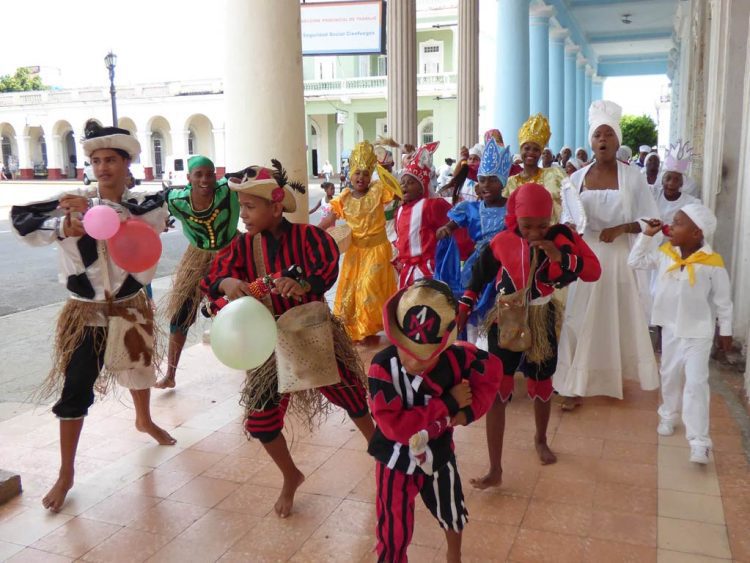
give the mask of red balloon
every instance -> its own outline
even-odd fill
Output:
[[[132,273],[138,273],[148,270],[156,265],[161,255],[162,245],[159,236],[152,227],[145,222],[133,219],[129,219],[122,223],[117,233],[107,241],[108,251],[115,264],[126,271]]]

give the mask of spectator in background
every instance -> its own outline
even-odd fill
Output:
[[[651,152],[651,148],[647,145],[641,145],[639,148],[639,156],[635,163],[637,167],[643,168],[645,165],[645,160],[647,155]]]
[[[541,164],[542,168],[549,168],[553,166],[555,157],[550,148],[549,147],[545,147],[542,152],[541,160]]]
[[[456,161],[451,158],[446,158],[443,165],[438,168],[437,175],[437,188],[439,189],[446,185],[450,180],[453,174],[453,165]]]
[[[576,149],[576,157],[580,162],[584,164],[588,163],[588,156],[587,151],[582,147],[580,147]]]
[[[617,160],[625,164],[629,165],[631,161],[632,157],[632,149],[625,145],[623,145],[618,148],[616,155]]]

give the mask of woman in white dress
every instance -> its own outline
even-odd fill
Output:
[[[572,175],[571,180],[580,195],[587,221],[583,237],[599,258],[602,268],[601,279],[594,283],[574,283],[570,287],[559,346],[559,358],[553,386],[564,397],[563,410],[572,410],[581,403],[581,397],[603,395],[623,399],[623,379],[636,379],[644,390],[658,389],[659,383],[658,371],[649,335],[647,319],[641,304],[635,276],[627,262],[631,244],[631,236],[642,231],[642,219],[657,216],[658,212],[652,193],[639,169],[619,162],[615,157],[622,138],[619,123],[622,108],[610,101],[594,101],[589,111],[589,136],[596,161]]]

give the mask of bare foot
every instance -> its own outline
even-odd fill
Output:
[[[557,459],[556,455],[553,453],[545,441],[539,441],[535,440],[535,445],[538,456],[542,465],[547,465],[556,463]]]
[[[281,492],[274,506],[274,509],[278,517],[285,518],[291,514],[295,495],[297,488],[304,482],[305,478],[301,472],[297,471],[297,474],[290,480],[285,479]]]
[[[137,421],[135,425],[137,430],[148,434],[154,438],[159,445],[173,445],[176,443],[176,439],[172,437],[169,433],[151,421],[147,424],[143,424]]]
[[[582,405],[582,397],[565,397],[561,405],[561,410],[570,412],[574,410]]]
[[[57,481],[43,498],[42,503],[45,508],[55,512],[59,512],[63,505],[68,491],[72,488],[74,481],[72,473],[70,476],[66,476],[60,475]]]
[[[499,487],[502,483],[502,470],[497,471],[491,470],[486,475],[480,478],[474,478],[470,479],[470,482],[474,488],[482,490],[492,487]]]
[[[155,384],[154,383],[154,388],[162,389],[175,388],[176,383],[175,380],[175,376],[166,376],[161,379]]]

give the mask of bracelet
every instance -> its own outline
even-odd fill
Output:
[[[252,282],[248,284],[251,296],[259,300],[271,293],[272,285],[268,283],[266,278],[269,278],[269,276],[264,276],[263,278],[259,278]]]

